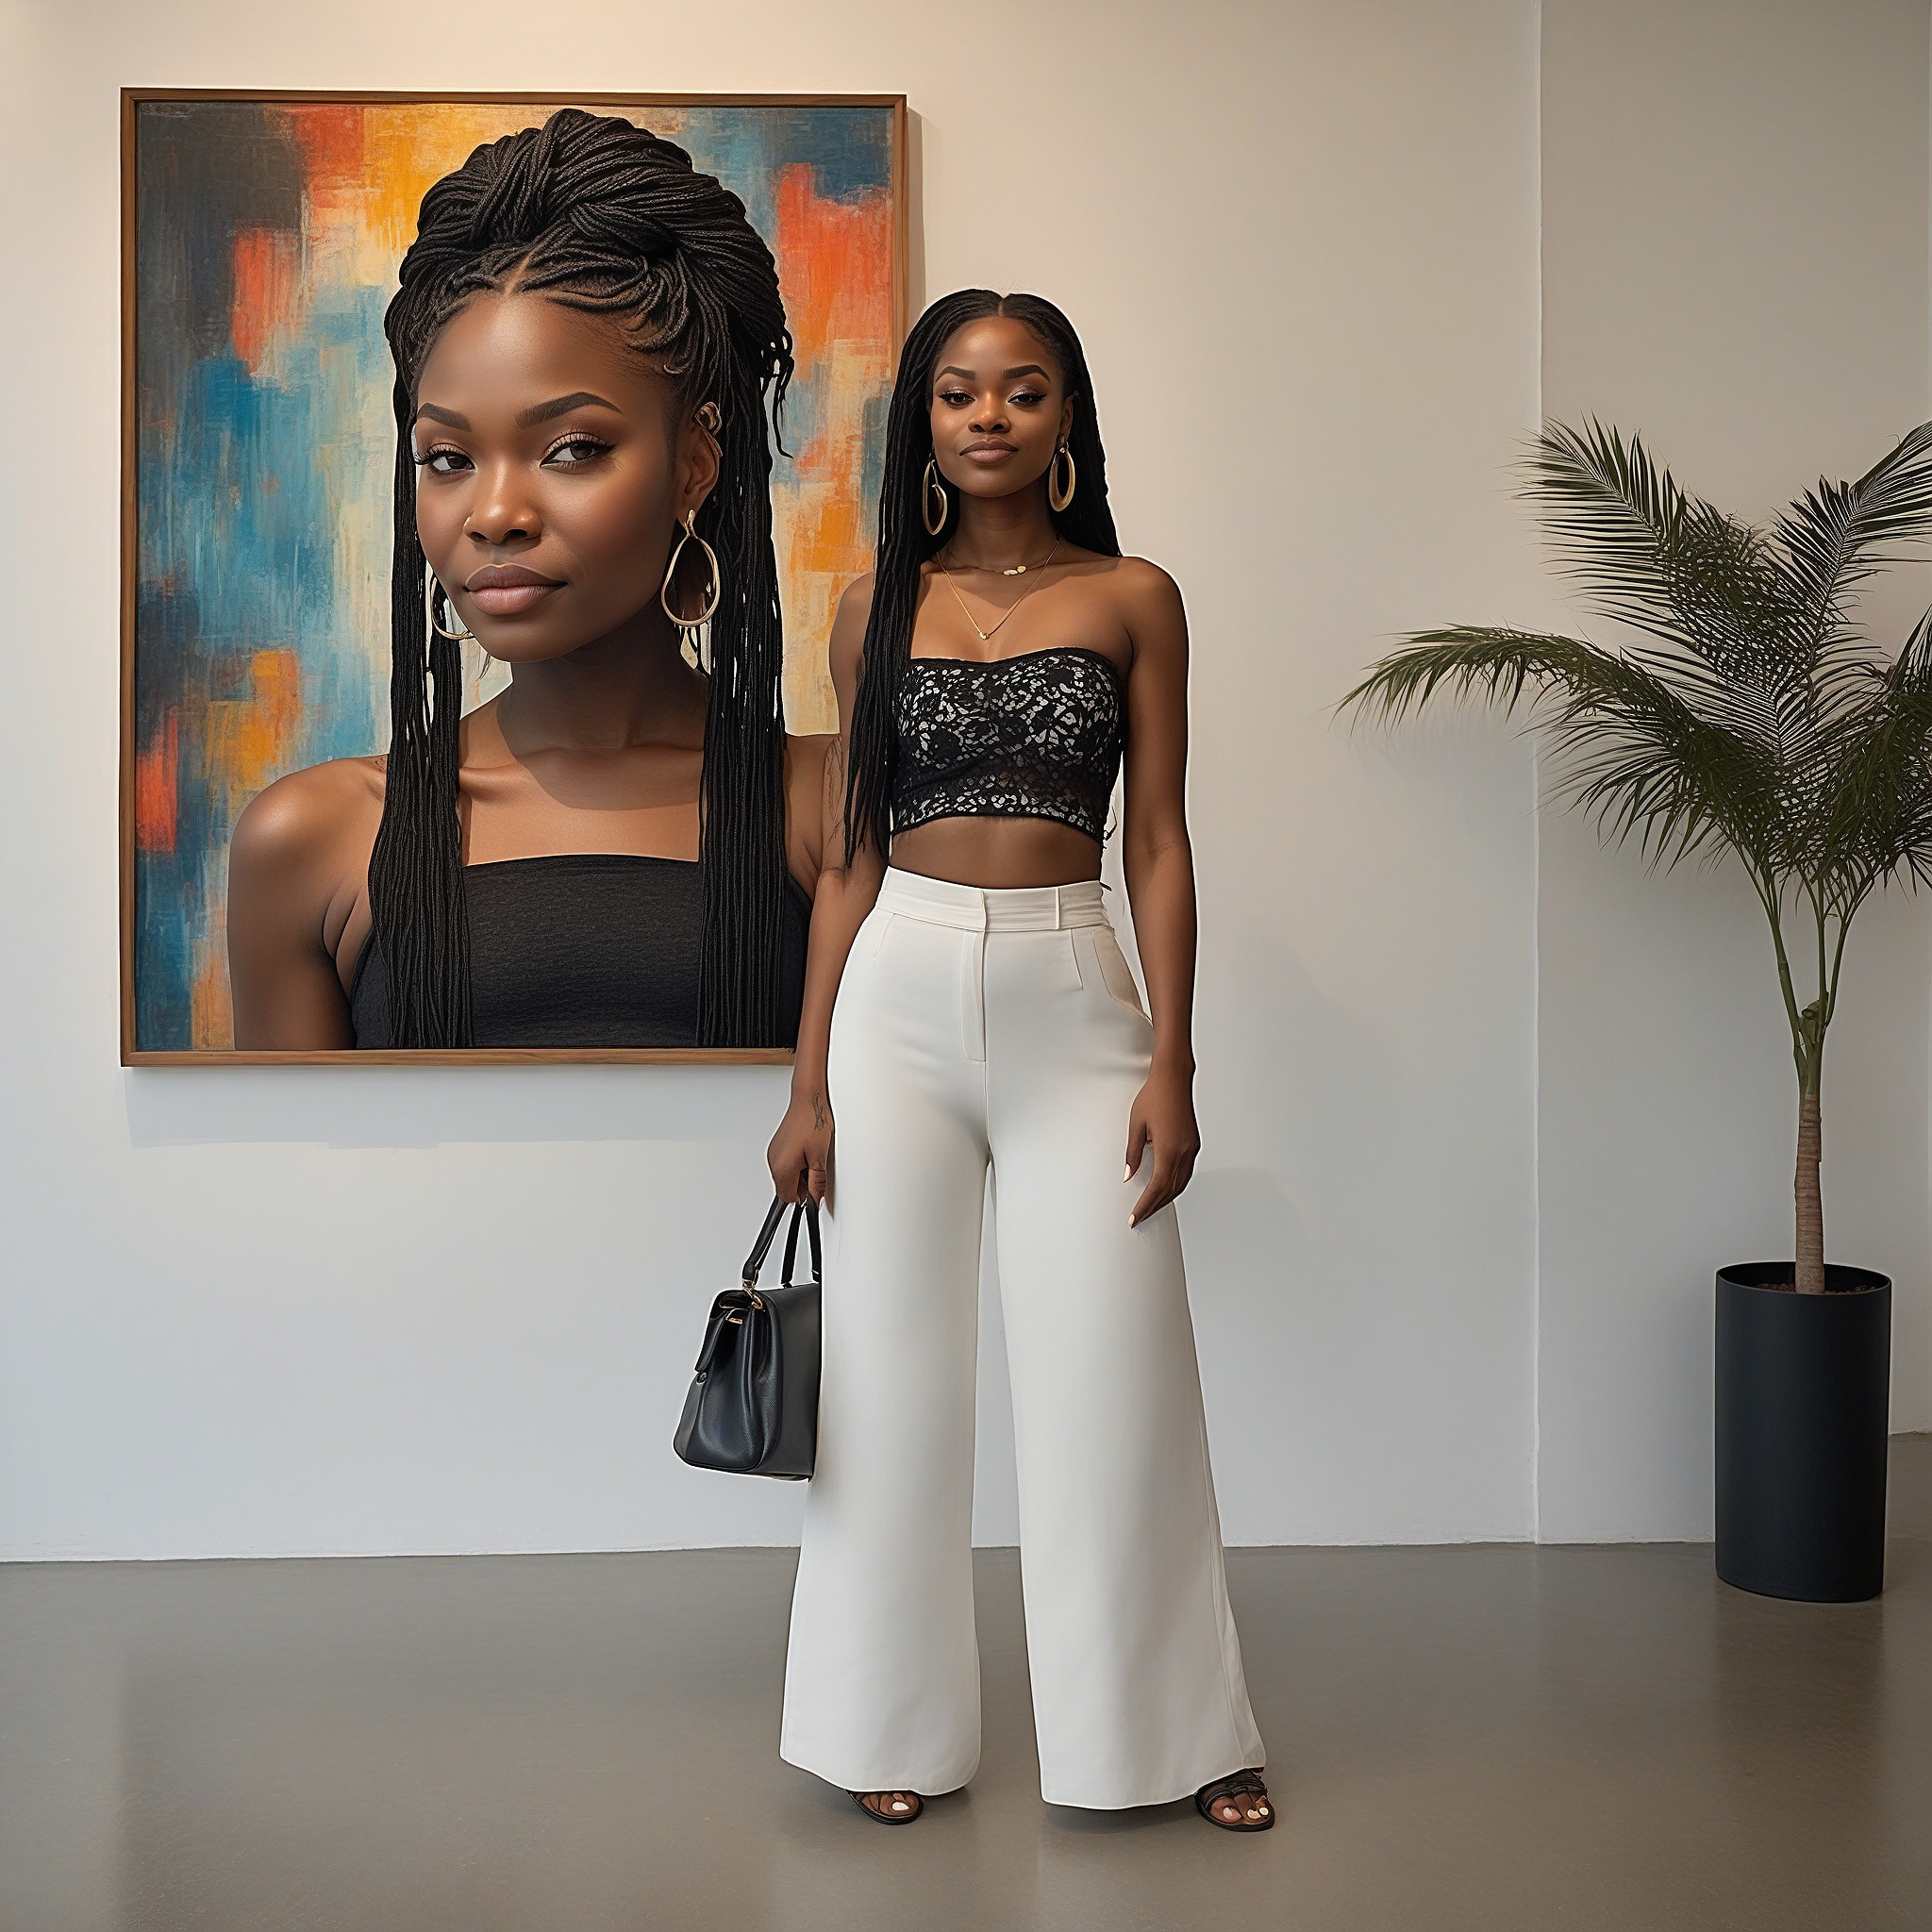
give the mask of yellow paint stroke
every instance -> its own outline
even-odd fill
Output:
[[[204,701],[200,736],[208,776],[231,824],[250,799],[291,765],[302,718],[300,663],[294,650],[268,647],[250,654],[248,695],[237,698],[210,698]],[[195,941],[191,998],[191,1032],[196,1048],[225,1048],[233,1043],[225,939],[225,861],[209,883],[201,930]]]

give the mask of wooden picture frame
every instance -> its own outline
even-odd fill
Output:
[[[888,159],[880,182],[867,181],[856,192],[867,211],[867,237],[882,226],[890,238],[890,331],[877,409],[882,432],[882,406],[908,319],[909,197],[907,100],[898,94],[680,94],[585,92],[411,92],[369,91],[183,90],[130,88],[122,92],[122,496],[120,852],[121,1057],[125,1066],[350,1065],[435,1065],[547,1063],[789,1063],[792,1056],[785,1049],[508,1048],[497,1049],[289,1051],[241,1050],[208,1041],[190,997],[191,1039],[179,1040],[172,979],[160,1007],[168,1024],[156,1028],[157,1000],[142,998],[143,940],[152,974],[155,925],[143,926],[143,917],[160,905],[143,905],[144,895],[158,895],[156,866],[142,862],[162,834],[179,841],[178,815],[165,824],[169,783],[179,792],[178,745],[143,741],[141,706],[155,693],[142,674],[159,658],[143,654],[142,623],[144,532],[142,481],[143,408],[155,408],[142,381],[142,201],[143,117],[173,108],[180,114],[203,104],[252,104],[268,112],[307,108],[363,110],[363,125],[391,110],[418,110],[410,125],[421,126],[424,110],[443,110],[464,144],[434,172],[459,164],[474,142],[475,124],[490,123],[487,138],[509,129],[500,109],[528,109],[529,116],[509,125],[532,125],[560,105],[620,111],[690,147],[699,167],[708,166],[701,142],[687,138],[690,125],[723,125],[733,112],[771,116],[770,128],[805,127],[804,120],[779,118],[813,110],[856,110],[882,119]],[[788,598],[787,692],[793,691],[794,651],[816,652],[822,669],[825,637],[799,638],[786,551],[780,546],[780,575]],[[855,473],[850,485],[858,493],[857,528],[869,532],[873,506]],[[858,364],[871,381],[879,362],[870,338]],[[812,574],[813,622],[824,600],[823,569]],[[218,847],[210,837],[194,849],[206,865]],[[219,831],[219,858],[225,879],[226,825]],[[783,276],[787,258],[771,234]],[[225,958],[215,965],[225,995]],[[867,154],[877,146],[868,119]],[[315,761],[311,756],[297,756],[288,768]],[[716,169],[728,186],[739,187],[723,166]],[[881,190],[887,198],[882,222],[876,197]],[[390,488],[385,458],[380,488]],[[170,916],[188,917],[178,907],[169,906]],[[150,641],[146,652],[155,655],[163,647]],[[853,392],[840,392],[849,407]]]

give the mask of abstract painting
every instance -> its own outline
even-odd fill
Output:
[[[392,373],[380,324],[424,191],[481,143],[542,121],[563,99],[130,94],[125,98],[128,462],[125,597],[124,1028],[128,1058],[225,1051],[231,1043],[224,917],[227,842],[237,814],[283,773],[330,758],[380,752],[386,745]],[[824,660],[831,614],[844,584],[868,566],[890,384],[904,319],[903,103],[895,98],[581,98],[575,104],[625,115],[675,142],[739,195],[775,255],[798,358],[774,479],[775,533],[787,630],[786,708],[793,731],[827,730],[836,722]]]

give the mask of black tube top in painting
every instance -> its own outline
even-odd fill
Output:
[[[1082,646],[1047,648],[991,662],[941,656],[910,658],[895,704],[896,746],[892,788],[892,830],[900,833],[939,818],[957,815],[1040,817],[1063,822],[1104,842],[1109,803],[1120,766],[1124,732],[1124,694],[1120,672],[1105,655]]]
[[[476,1047],[688,1047],[697,1044],[699,961],[703,928],[703,885],[697,861],[602,854],[531,858],[470,866],[463,873],[471,933],[472,1037]],[[782,940],[780,1047],[795,1045],[811,906],[803,889],[788,877]],[[374,937],[364,944],[352,975],[350,1004],[357,1047],[382,1048],[391,1043],[386,971]]]

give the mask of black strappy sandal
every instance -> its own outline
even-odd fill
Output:
[[[1249,1767],[1205,1786],[1196,1793],[1194,1802],[1202,1816],[1220,1829],[1242,1834],[1271,1829],[1275,1822],[1274,1809],[1258,1769]],[[1257,1803],[1242,1806],[1242,1811],[1259,1811],[1259,1818],[1243,1817],[1230,1822],[1216,1815],[1212,1807],[1225,1799],[1240,1799],[1252,1795]]]
[[[899,1797],[910,1799],[910,1807],[902,1814],[895,1815],[876,1808],[866,1801],[868,1797],[885,1798],[895,1794],[888,1791],[856,1792],[848,1793],[866,1816],[883,1824],[897,1825],[912,1823],[923,1814],[924,1801],[919,1793],[908,1790],[901,1790],[896,1793]]]

